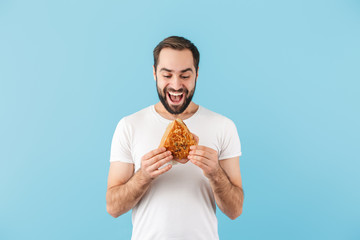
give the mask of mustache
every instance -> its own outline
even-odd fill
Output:
[[[164,93],[165,93],[169,91],[177,93],[187,93],[188,91],[186,89],[182,88],[178,90],[176,90],[172,88],[166,88],[164,89]]]

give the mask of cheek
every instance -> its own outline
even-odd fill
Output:
[[[158,80],[157,85],[157,86],[163,93],[164,87],[165,89],[165,84]]]
[[[194,83],[189,83],[185,85],[185,86],[189,92],[194,89],[195,85],[195,81]]]

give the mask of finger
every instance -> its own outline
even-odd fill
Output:
[[[199,162],[203,164],[204,165],[209,166],[211,165],[211,161],[209,159],[199,156],[194,155],[190,155],[189,158],[189,160]]]
[[[217,151],[211,148],[205,146],[199,145],[194,145],[189,147],[191,148],[189,149],[194,150],[200,150],[207,151],[213,154],[217,154]]]
[[[213,155],[213,154],[207,151],[203,150],[191,150],[189,153],[189,155],[193,155],[202,156],[206,158],[211,159]]]
[[[172,157],[174,156],[170,155],[166,157],[161,160],[158,161],[149,167],[149,171],[153,171],[158,169],[165,164],[169,162],[174,158]]]
[[[190,159],[191,162],[202,169],[202,170],[206,172],[210,170],[210,167],[205,164],[204,163],[194,159]]]
[[[166,151],[166,148],[165,147],[161,147],[157,149],[155,149],[149,152],[143,156],[142,160],[147,160],[158,154]]]
[[[155,171],[151,174],[153,178],[155,178],[160,175],[168,171],[172,168],[172,165],[170,164],[168,165],[163,168],[159,169]]]
[[[160,160],[161,160],[171,155],[171,152],[170,151],[166,151],[166,152],[159,154],[147,160],[145,161],[147,161],[147,165],[150,166],[159,161]]]

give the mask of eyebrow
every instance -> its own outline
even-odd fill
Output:
[[[194,71],[190,68],[186,68],[186,69],[179,71],[182,73],[189,71],[193,72]],[[161,68],[160,71],[163,71],[172,72],[174,71],[166,68]]]

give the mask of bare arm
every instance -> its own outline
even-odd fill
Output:
[[[232,220],[236,219],[240,214],[241,216],[244,197],[241,181],[240,171],[239,167],[239,158],[237,157],[220,161],[220,167],[217,171],[209,180],[214,193],[215,199],[219,208]]]
[[[172,156],[170,152],[166,152],[165,148],[160,148],[150,152],[143,157],[140,170],[133,174],[134,170],[134,165],[128,163],[114,162],[110,165],[108,181],[108,187],[106,195],[107,210],[109,214],[115,218],[127,212],[137,204],[149,187],[153,179],[171,169],[171,165],[167,165],[166,167],[160,169],[158,168],[171,160]]]
[[[118,162],[113,162],[110,166],[109,176],[108,183],[108,187],[106,195],[107,209],[108,213],[115,218],[127,212],[135,206],[142,196],[147,190],[151,182],[147,180],[142,176],[141,171],[139,171],[133,175],[134,168],[133,164]],[[117,174],[125,173],[123,176]],[[130,174],[130,177],[127,181],[126,179]]]
[[[199,167],[203,170],[205,176],[209,179],[215,198],[217,204],[221,210],[223,212],[231,219],[235,219],[241,215],[244,197],[240,172],[239,157],[231,158],[219,161],[216,150],[203,146],[191,146],[192,151],[189,154],[189,158],[191,162]]]

